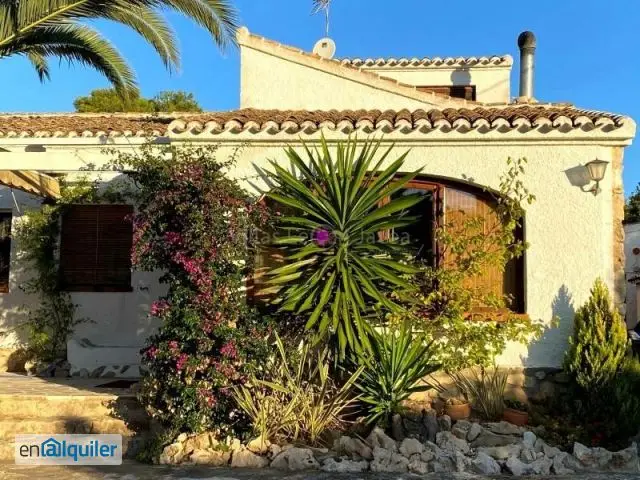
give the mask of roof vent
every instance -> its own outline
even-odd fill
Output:
[[[520,73],[519,96],[521,100],[534,101],[534,73],[535,65],[534,58],[536,46],[536,39],[534,33],[526,30],[520,34],[518,38],[518,46],[520,50]]]
[[[313,53],[323,58],[328,59],[332,59],[336,52],[336,43],[330,38],[326,37],[319,40],[315,45],[313,49]]]

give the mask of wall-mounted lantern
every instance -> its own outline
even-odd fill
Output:
[[[593,195],[598,195],[601,191],[599,186],[599,182],[602,181],[605,175],[608,163],[610,163],[606,161],[597,159],[587,163],[585,166],[588,172],[591,181],[595,182],[595,185],[589,189],[584,191],[593,193]]]

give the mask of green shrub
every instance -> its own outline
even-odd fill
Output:
[[[394,181],[408,153],[404,153],[382,170],[382,164],[392,151],[392,147],[378,156],[379,142],[359,142],[355,139],[337,143],[335,150],[323,139],[320,149],[312,150],[305,145],[307,156],[306,162],[292,147],[286,151],[292,169],[298,177],[272,161],[273,172],[268,174],[275,188],[266,194],[273,200],[294,210],[295,215],[284,215],[278,225],[278,237],[275,244],[281,246],[286,256],[286,265],[271,271],[270,285],[281,286],[276,302],[283,311],[307,317],[306,328],[317,332],[320,339],[336,339],[343,359],[347,348],[360,351],[368,346],[370,326],[365,316],[375,304],[396,311],[397,306],[386,293],[393,288],[407,288],[409,284],[402,274],[415,273],[415,269],[401,262],[407,255],[407,246],[378,239],[379,232],[407,225],[416,221],[414,217],[403,216],[401,212],[422,200],[420,195],[410,195],[386,201],[416,176],[414,172]]]
[[[327,430],[341,427],[343,414],[355,403],[350,390],[363,369],[358,370],[339,387],[329,375],[329,364],[326,350],[314,351],[306,344],[292,356],[296,359],[292,362],[281,339],[276,335],[278,354],[266,368],[269,380],[259,379],[253,377],[247,385],[234,388],[234,398],[241,409],[249,416],[255,434],[269,440],[303,441],[313,445],[321,444],[323,435]]]
[[[524,412],[528,412],[528,406],[526,403],[513,399],[505,399],[504,402],[505,407]]]
[[[506,389],[508,377],[508,371],[499,369],[495,367],[489,370],[484,367],[470,369],[470,375],[460,372],[453,373],[452,376],[457,387],[463,394],[467,398],[471,401],[474,408],[487,420],[499,420],[502,416],[504,409],[504,394]]]
[[[570,345],[565,357],[565,369],[575,383],[587,403],[598,401],[598,397],[603,390],[607,388],[620,369],[626,354],[629,349],[626,327],[620,314],[616,308],[612,307],[608,289],[601,279],[597,279],[591,291],[591,295],[587,303],[578,309],[575,316],[573,334],[569,340]]]
[[[611,394],[611,409],[616,418],[617,432],[618,438],[625,440],[631,436],[638,434],[640,429],[640,361],[635,357],[627,357],[622,363],[620,370],[612,383]]]
[[[370,341],[371,349],[357,358],[357,363],[365,368],[356,384],[361,394],[360,400],[364,404],[368,424],[377,423],[388,427],[393,414],[403,412],[403,403],[413,393],[429,390],[432,387],[423,381],[425,377],[438,370],[441,366],[434,360],[432,344],[423,334],[414,332],[411,326],[406,322],[397,327],[384,327],[380,332],[372,331]]]

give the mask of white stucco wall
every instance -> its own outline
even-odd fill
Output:
[[[365,71],[368,71],[412,85],[419,86],[461,86],[476,85],[476,101],[490,103],[508,103],[510,99],[510,82],[511,66],[497,67],[480,66],[476,68],[472,67],[450,68],[437,67],[377,68],[361,68]]]
[[[587,299],[594,279],[600,275],[613,288],[612,171],[608,171],[601,185],[602,193],[597,196],[582,191],[575,183],[575,171],[594,157],[612,161],[613,148],[596,144],[532,142],[525,141],[497,142],[444,141],[437,138],[406,141],[401,134],[386,137],[385,142],[397,141],[396,153],[411,147],[404,169],[408,172],[422,167],[424,174],[460,180],[472,178],[474,183],[491,188],[498,188],[500,174],[505,171],[507,157],[526,157],[528,161],[525,183],[538,200],[527,210],[525,234],[530,247],[526,254],[525,288],[527,313],[533,318],[549,323],[554,316],[560,318],[560,326],[547,332],[544,339],[527,347],[511,347],[499,361],[506,365],[522,365],[535,367],[560,365],[572,323],[573,311]],[[133,277],[134,292],[130,293],[74,293],[74,299],[79,305],[79,314],[89,316],[96,323],[81,325],[74,337],[76,341],[88,340],[94,345],[139,348],[155,327],[146,316],[149,304],[163,292],[155,283],[152,274],[136,273]],[[240,144],[245,144],[232,175],[243,180],[249,189],[249,183],[259,183],[254,166],[267,166],[267,159],[284,160],[283,144],[299,142],[299,137],[292,135],[277,140],[246,142],[230,134],[210,142],[219,144],[218,157],[224,159]],[[87,163],[100,164],[104,159],[100,145],[71,149],[62,146],[49,148],[48,152],[39,154],[44,169],[74,170]],[[24,300],[13,281],[10,294],[0,295],[3,325],[13,323],[17,317],[12,307]],[[346,138],[344,134],[325,132],[329,138]],[[17,261],[12,267],[12,276],[20,271],[21,267]],[[33,169],[35,154],[30,154],[28,165]],[[117,353],[114,349],[114,364],[118,363]]]

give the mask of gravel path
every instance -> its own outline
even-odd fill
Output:
[[[296,473],[288,473],[270,469],[255,470],[237,469],[218,469],[202,467],[176,467],[152,466],[135,463],[127,463],[117,467],[65,467],[19,466],[12,464],[0,464],[0,480],[7,480],[111,480],[192,480],[200,479],[213,480],[246,480],[250,479],[273,480],[277,479],[296,480],[355,480],[359,479],[382,480],[425,479],[430,480],[482,480],[490,477],[465,474],[433,474],[422,476],[411,474],[341,474],[316,472]],[[604,473],[600,474],[579,474],[565,477],[553,476],[528,478],[574,480],[635,480],[639,478],[637,474],[619,474]],[[505,475],[503,479],[514,478]]]

